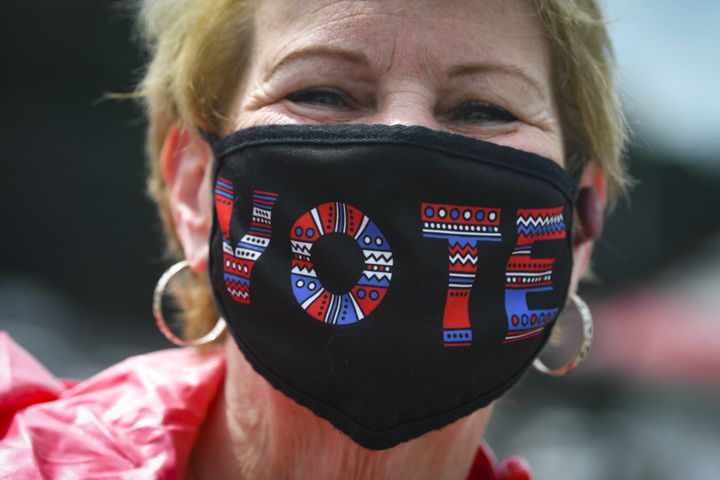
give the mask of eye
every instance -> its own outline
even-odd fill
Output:
[[[462,104],[454,111],[450,117],[452,121],[468,123],[499,124],[512,122],[518,119],[513,114],[495,105],[479,101],[467,101]]]
[[[348,95],[341,91],[330,87],[316,87],[308,89],[302,90],[289,94],[286,98],[292,102],[297,104],[301,104],[338,109],[347,109],[352,107],[353,101]]]

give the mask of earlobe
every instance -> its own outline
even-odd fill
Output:
[[[212,211],[210,185],[212,151],[207,143],[203,140],[191,129],[175,125],[169,129],[160,156],[160,167],[167,186],[168,197],[176,234],[182,246],[185,258],[190,264],[190,268],[197,272],[205,270],[208,256],[208,238],[211,222]]]

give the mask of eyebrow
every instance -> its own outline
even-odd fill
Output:
[[[455,66],[448,71],[447,76],[451,79],[460,76],[486,72],[496,72],[517,77],[519,77],[529,84],[543,97],[545,93],[537,79],[527,73],[520,67],[511,64],[493,63],[468,63]]]
[[[271,67],[264,76],[265,81],[271,78],[280,68],[289,63],[302,58],[318,56],[333,57],[353,63],[362,66],[369,66],[370,62],[366,54],[360,51],[346,49],[340,47],[319,45],[317,46],[311,46],[299,49],[292,52],[285,56]]]

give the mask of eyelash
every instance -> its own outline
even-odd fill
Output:
[[[348,109],[353,107],[355,102],[345,93],[334,88],[326,87],[315,87],[291,93],[285,97],[293,103],[328,107],[336,109]]]
[[[452,121],[467,123],[510,123],[517,120],[516,116],[504,109],[496,105],[480,101],[473,100],[464,102],[458,107],[454,111],[448,118]],[[482,117],[477,117],[478,113]]]
[[[459,105],[451,114],[447,115],[448,120],[461,123],[510,123],[516,121],[517,117],[499,106],[482,101],[470,100]],[[356,102],[351,97],[340,90],[329,87],[314,87],[294,92],[286,96],[289,101],[299,104],[336,109],[350,109],[357,108]]]

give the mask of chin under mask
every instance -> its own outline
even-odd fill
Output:
[[[238,131],[221,140],[211,140],[215,156],[214,187],[215,216],[210,238],[209,271],[216,304],[239,348],[258,373],[279,390],[327,420],[367,449],[385,449],[449,424],[492,402],[516,383],[542,349],[566,300],[572,269],[572,217],[575,182],[562,168],[548,159],[527,152],[421,127],[373,125],[325,125],[317,126],[261,126]]]

